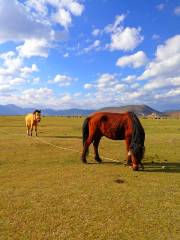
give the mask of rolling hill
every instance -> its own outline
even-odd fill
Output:
[[[140,116],[149,115],[153,113],[155,113],[159,115],[162,115],[163,113],[156,110],[146,105],[126,105],[128,106],[114,107],[108,107],[100,109],[99,111],[106,112],[120,112],[118,113],[123,112],[132,111],[136,113],[136,114]]]

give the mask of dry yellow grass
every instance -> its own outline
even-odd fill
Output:
[[[151,239],[174,240],[179,239],[179,215],[179,192],[180,180],[179,176],[180,170],[180,135],[179,120],[142,120],[146,133],[146,140],[145,171],[134,172],[123,164],[125,157],[125,147],[123,142],[103,139],[100,146],[100,155],[119,160],[119,162],[104,160],[102,164],[95,164],[91,155],[87,165],[83,165],[80,161],[80,153],[68,150],[64,150],[54,146],[74,149],[76,151],[81,151],[81,125],[84,118],[43,117],[39,130],[39,139],[35,137],[27,137],[23,117],[0,117],[0,234],[0,240],[19,240],[31,239],[46,240],[74,240],[95,239],[102,240]]]

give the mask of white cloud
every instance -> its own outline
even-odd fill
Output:
[[[83,49],[83,52],[87,53],[93,50],[99,50],[100,42],[101,44],[100,40],[95,40],[92,44],[87,47]]]
[[[143,41],[143,37],[140,35],[141,29],[142,28],[132,28],[126,27],[126,28],[122,30],[118,30],[111,35],[111,42],[109,46],[109,49],[113,51],[116,50],[121,50],[126,51],[133,50]]]
[[[59,85],[60,86],[67,86],[71,85],[71,84],[73,80],[73,78],[69,76],[65,75],[57,74],[54,79],[49,81],[49,83],[55,83]]]
[[[93,30],[92,33],[93,36],[97,36],[101,34],[102,31],[101,30],[96,28],[96,29]]]
[[[165,44],[161,45],[158,46],[156,52],[156,58],[148,64],[147,68],[139,78],[139,80],[143,80],[151,78],[156,78],[163,77],[165,78],[179,75],[180,73],[180,35],[176,35],[165,42]]]
[[[67,31],[72,22],[73,16],[80,16],[84,9],[84,5],[80,4],[78,0],[37,0],[39,1],[33,0],[22,1],[18,0],[1,0],[0,7],[0,43],[4,43],[10,41],[21,44],[17,49],[21,57],[25,57],[29,58],[34,56],[47,57],[48,55],[48,49],[54,47],[53,43],[59,41],[67,39]],[[60,25],[65,30],[60,31],[57,25]]]
[[[66,29],[68,29],[68,28],[70,25],[72,21],[71,15],[70,14],[67,10],[63,9],[59,9],[52,17],[53,21],[60,24],[61,25]]]
[[[153,34],[152,38],[153,40],[157,40],[161,37],[157,34]]]
[[[30,38],[32,39],[25,40],[24,44],[17,47],[16,49],[18,50],[19,54],[19,56],[29,58],[35,56],[44,57],[48,57],[48,48],[50,48],[50,46],[49,42],[45,39],[41,38],[43,39]]]
[[[111,24],[109,24],[102,29],[96,28],[92,31],[92,35],[96,36],[106,34],[110,35],[111,42],[108,44],[106,44],[105,48],[110,50],[112,51],[116,50],[129,51],[133,50],[143,41],[144,37],[142,36],[141,35],[141,29],[139,26],[138,28],[132,27],[124,27],[123,25],[124,19],[125,21],[126,15],[124,14],[120,15],[117,15],[115,18],[114,22]]]
[[[131,66],[134,68],[136,68],[146,65],[148,61],[148,59],[146,55],[143,51],[138,51],[138,52],[132,55],[126,56],[124,56],[120,58],[117,60],[116,65],[120,67]]]
[[[161,99],[165,98],[165,99],[170,97],[170,98],[174,97],[178,97],[179,96],[180,98],[180,88],[176,88],[178,89],[169,89],[171,90],[164,92],[166,93],[161,94],[157,94],[155,95],[155,99]]]
[[[47,100],[53,93],[52,89],[46,88],[38,88],[40,89],[33,88],[29,88],[31,89],[27,89],[23,91],[22,92],[22,97],[25,101],[26,100],[30,101],[31,100],[35,102],[38,100],[41,100],[41,102],[43,98],[43,100]]]
[[[153,80],[148,83],[144,85],[144,89],[147,90],[151,91],[155,89],[158,89],[169,88],[173,86],[176,87],[176,86],[180,86],[180,76],[178,77],[174,77],[162,79],[162,78],[157,79]]]
[[[156,7],[158,11],[163,11],[165,7],[165,4],[163,3],[161,3],[156,6]]]
[[[31,66],[27,66],[24,61],[24,59],[18,56],[16,52],[10,51],[8,52],[3,53],[0,55],[0,59],[2,59],[2,66],[0,66],[0,83],[2,87],[1,90],[5,85],[6,91],[8,87],[10,92],[11,91],[15,88],[16,85],[21,86],[26,83],[31,83],[31,81],[30,81],[33,77],[33,73],[35,73],[39,71],[39,70],[36,64],[32,64]]]
[[[175,15],[180,16],[180,6],[177,6],[174,10]]]
[[[86,89],[90,89],[94,86],[93,85],[89,83],[85,83],[87,84],[84,84],[84,88]]]
[[[32,74],[34,72],[38,72],[39,70],[36,64],[32,64],[32,66],[30,67],[26,67],[28,66],[23,67],[20,69],[19,69],[21,73],[21,76],[26,77],[30,74]]]
[[[121,15],[119,15],[115,17],[115,22],[112,24],[107,25],[104,30],[106,33],[117,32],[117,30],[120,31],[122,30],[122,28],[121,24],[124,20],[126,16],[123,14]]]
[[[69,53],[66,52],[63,56],[64,58],[68,58],[69,57]]]
[[[30,16],[27,13],[25,7],[17,1],[13,0],[1,0],[0,13],[0,43],[10,41],[23,41],[27,39],[35,37],[36,38],[40,38],[45,37],[49,39],[51,34],[51,31],[50,26],[41,23],[36,21]]]
[[[36,77],[32,79],[31,82],[32,84],[36,84],[40,83],[40,78],[38,77]]]
[[[128,75],[128,76],[122,79],[122,81],[129,82],[133,82],[136,78],[137,80],[137,76],[135,75]]]
[[[39,0],[38,2],[34,0],[28,0],[28,2],[24,5],[28,7],[30,11],[33,10],[35,11],[35,15],[37,19],[41,22],[43,21],[46,23],[50,24],[53,22],[52,21],[62,26],[66,29],[71,25],[72,19],[72,15],[75,16],[80,16],[82,13],[84,9],[84,5],[79,3],[77,0],[60,0],[62,1],[56,0]],[[48,12],[48,8],[50,9]]]
[[[76,1],[69,0],[68,2],[67,0],[63,2],[67,4],[66,6],[68,10],[69,9],[72,14],[76,16],[80,16],[82,13],[84,9],[84,6]]]

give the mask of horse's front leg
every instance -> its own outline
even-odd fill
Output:
[[[126,151],[127,155],[126,159],[127,161],[127,165],[131,166],[132,164],[131,154],[130,149],[130,143],[131,141],[128,137],[126,140],[125,138],[126,147]]]
[[[30,132],[31,132],[30,136],[32,136],[33,129],[33,125],[31,125]]]
[[[36,123],[35,127],[36,137],[37,135],[37,125]]]
[[[93,143],[95,156],[95,160],[100,163],[102,162],[102,159],[99,157],[98,148],[100,141],[101,138],[99,137],[100,138],[96,138]]]
[[[30,136],[30,128],[31,127],[27,126],[27,135]]]

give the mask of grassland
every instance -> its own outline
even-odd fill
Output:
[[[123,165],[125,157],[125,147],[123,142],[103,139],[100,145],[100,155],[117,160],[117,162],[104,159],[103,164],[96,164],[90,154],[89,159],[90,164],[84,165],[80,162],[81,142],[81,127],[83,118],[44,117],[39,128],[39,138],[26,136],[23,117],[0,117],[0,240],[27,240],[31,239],[44,240],[123,240],[130,239],[139,240],[143,239],[148,240],[173,240],[180,239],[180,207],[179,203],[180,171],[180,120],[171,119],[149,120],[141,120],[146,132],[146,153],[144,161],[145,165],[145,171],[134,172],[129,168]]]

